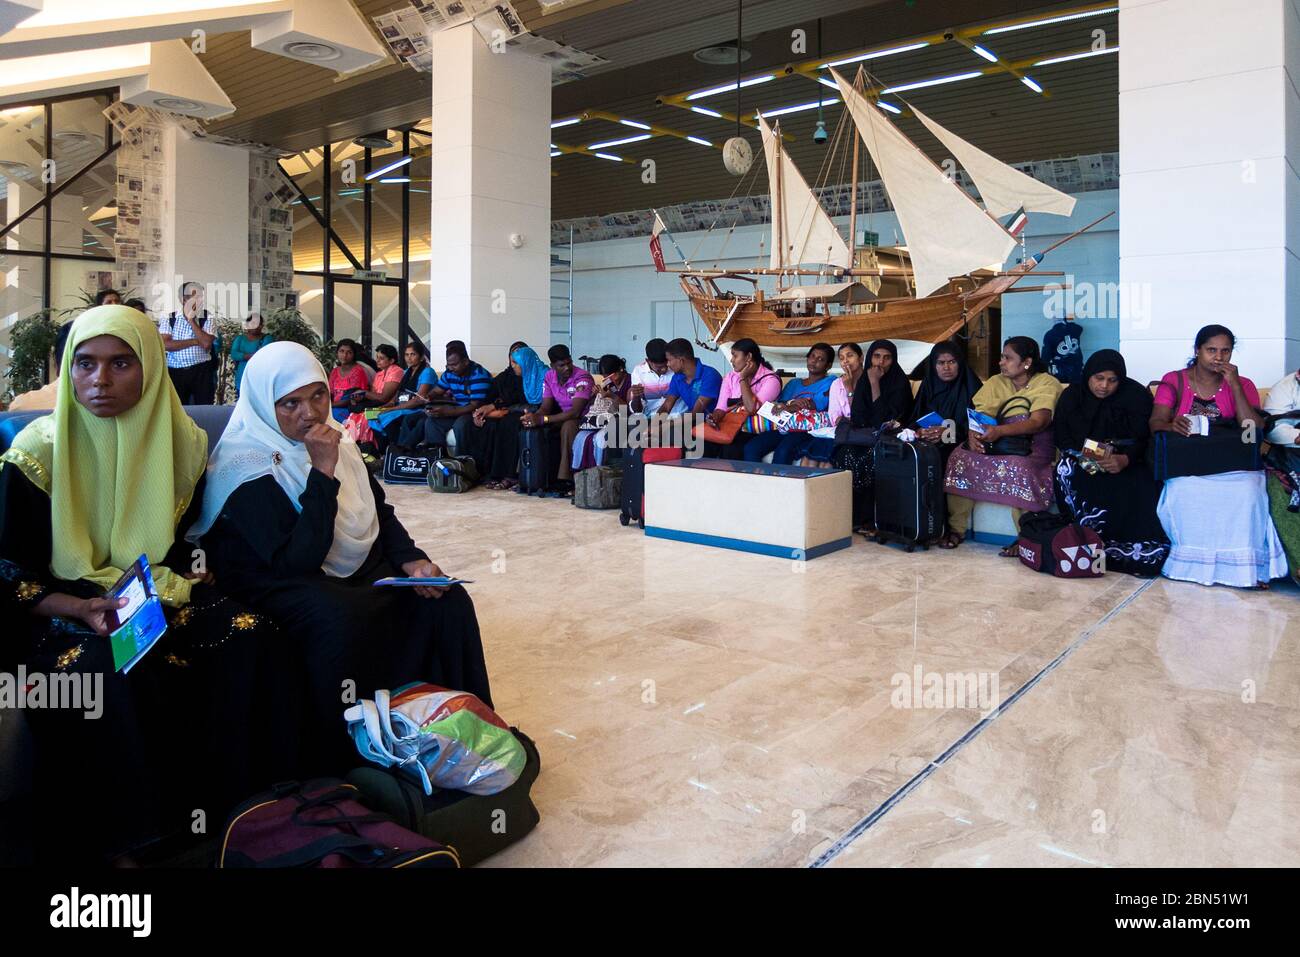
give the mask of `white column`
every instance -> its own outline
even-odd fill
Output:
[[[464,340],[473,358],[494,372],[505,366],[508,346],[514,340],[525,340],[542,354],[549,344],[550,128],[551,77],[548,65],[514,51],[494,53],[470,23],[433,34],[430,330],[413,329],[430,344],[432,364],[441,369],[446,341]],[[511,246],[511,235],[522,237],[522,247]]]
[[[164,147],[169,166],[167,189],[169,210],[163,256],[173,299],[180,281],[196,281],[212,289],[207,308],[233,318],[246,314],[247,306],[235,293],[240,285],[249,283],[249,213],[248,208],[249,162],[246,150],[194,140],[174,125],[166,131]]]
[[[1300,11],[1295,0],[1120,0],[1120,277],[1131,307],[1121,321],[1121,339],[1130,374],[1147,382],[1190,358],[1196,329],[1211,322],[1229,326],[1238,337],[1237,365],[1263,389],[1300,365],[1300,97]]]

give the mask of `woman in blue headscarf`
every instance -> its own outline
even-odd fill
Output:
[[[520,419],[524,412],[536,411],[542,401],[543,385],[547,367],[533,350],[521,341],[511,344],[509,366],[493,379],[486,402],[475,411],[472,424],[466,426],[458,438],[457,453],[473,457],[481,475],[485,477],[484,487],[494,489],[510,489],[517,484],[518,470]]]

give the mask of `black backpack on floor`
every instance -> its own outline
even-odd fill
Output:
[[[454,848],[463,867],[476,864],[526,836],[541,819],[530,797],[530,790],[540,771],[540,757],[534,742],[517,728],[510,728],[526,750],[526,763],[515,784],[494,795],[474,795],[461,791],[434,788],[432,795],[426,795],[422,787],[408,774],[397,768],[366,767],[355,769],[347,775],[347,782],[356,787],[362,801],[368,806],[387,815],[400,825],[428,839]]]

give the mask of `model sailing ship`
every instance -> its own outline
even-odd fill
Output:
[[[782,146],[781,129],[758,116],[772,200],[770,266],[746,271],[692,268],[688,262],[678,271],[682,288],[712,336],[713,345],[748,337],[765,346],[809,345],[822,340],[863,342],[882,337],[937,342],[952,336],[1036,268],[1048,252],[1102,221],[1104,217],[1005,271],[1001,267],[1020,244],[1016,236],[1028,211],[1070,216],[1076,200],[988,155],[915,109],[911,111],[952,153],[972,178],[984,202],[983,207],[947,176],[860,91],[862,71],[853,85],[831,69],[853,125],[853,184],[847,244]],[[855,267],[859,136],[868,150],[892,203],[907,245],[873,250],[873,267]],[[758,286],[758,275],[777,275],[777,292],[767,294]],[[723,291],[718,280],[750,282],[752,292]],[[663,226],[656,213],[654,249],[657,268],[665,269],[656,239]],[[1012,230],[997,219],[1014,214]],[[815,284],[796,284],[805,277],[818,277]],[[1042,290],[1020,287],[1018,293]]]

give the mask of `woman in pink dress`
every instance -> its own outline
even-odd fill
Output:
[[[375,360],[378,371],[370,389],[366,392],[364,397],[368,404],[378,407],[387,406],[397,394],[404,371],[398,361],[398,355],[394,346],[383,344],[375,347]],[[344,423],[344,430],[359,446],[365,443],[376,444],[370,421],[363,412],[351,413]]]
[[[336,355],[338,363],[330,373],[328,383],[331,394],[332,415],[335,420],[342,423],[350,416],[348,393],[352,390],[367,391],[368,381],[364,368],[356,361],[357,345],[353,340],[344,338],[338,341]]]

